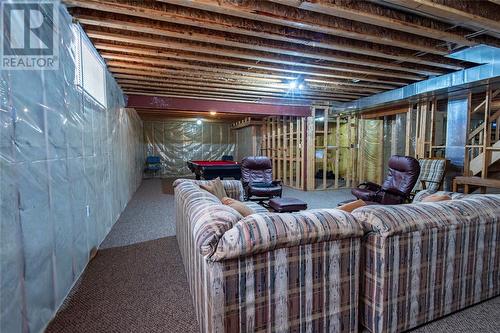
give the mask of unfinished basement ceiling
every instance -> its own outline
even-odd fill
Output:
[[[73,15],[82,25],[125,93],[226,100],[308,104],[312,101],[329,101],[346,102],[475,65],[446,57],[451,51],[480,44],[500,46],[500,1],[418,0],[353,1],[345,0],[271,0],[190,0],[135,1],[115,0],[64,0]],[[289,83],[295,80],[304,84],[304,89],[290,90]]]

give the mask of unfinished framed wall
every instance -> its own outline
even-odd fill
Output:
[[[260,155],[261,151],[261,146],[262,142],[261,133],[262,121],[259,119],[255,119],[251,117],[245,117],[243,120],[236,122],[231,125],[231,130],[234,134],[236,144],[234,154],[234,159],[241,162],[242,159],[249,156],[255,156]]]
[[[262,137],[261,154],[270,158],[273,165],[273,177],[282,181],[284,185],[299,189],[305,189],[305,178],[304,180],[306,156],[305,149],[305,135],[306,117],[279,116],[274,116],[265,118],[262,125]]]
[[[358,132],[358,117],[354,115],[338,113],[333,112],[331,106],[312,106],[311,115],[307,120],[307,150],[308,154],[307,159],[307,190],[320,190],[335,189],[354,186],[357,182],[357,174],[358,170],[355,168],[358,156],[357,152]]]
[[[357,161],[358,117],[350,114],[343,114],[333,113],[329,106],[313,106],[310,117],[291,117],[287,116],[275,117],[267,117],[264,121],[262,128],[262,154],[272,159],[274,178],[282,180],[284,185],[305,190],[323,190],[354,186],[357,182],[357,170],[355,166]]]

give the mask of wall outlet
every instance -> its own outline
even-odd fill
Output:
[[[89,217],[90,215],[90,206],[88,205],[86,205],[86,216]]]

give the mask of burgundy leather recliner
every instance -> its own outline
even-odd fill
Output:
[[[275,197],[281,197],[282,193],[282,189],[281,182],[272,179],[272,164],[270,158],[263,156],[252,156],[243,158],[241,164],[241,170],[243,186],[245,190],[245,200],[260,200],[269,199]]]
[[[411,192],[419,177],[420,171],[420,165],[418,161],[412,157],[394,155],[389,160],[388,164],[389,168],[389,172],[383,184],[379,185],[371,182],[362,183],[356,188],[351,191],[354,196],[364,201],[368,204],[375,204],[392,205],[401,204],[408,200]]]

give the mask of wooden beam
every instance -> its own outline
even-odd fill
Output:
[[[500,33],[500,17],[498,9],[494,4],[489,4],[485,1],[448,1],[444,2],[425,0],[386,0],[386,1],[410,8],[429,15],[448,21],[450,21],[457,25],[466,26],[470,26],[478,29],[482,29],[498,33]]]
[[[391,84],[397,86],[404,86],[410,82],[398,81],[391,79],[386,79],[366,76],[361,78],[345,75],[330,74],[325,72],[313,71],[310,72],[269,66],[253,66],[259,69],[253,68],[250,72],[244,69],[232,68],[227,66],[217,65],[207,66],[200,62],[193,62],[156,58],[141,56],[135,56],[118,53],[101,52],[101,56],[107,60],[114,60],[146,64],[157,66],[164,66],[172,68],[185,68],[189,69],[231,74],[238,73],[243,75],[250,74],[254,76],[292,81],[297,79],[298,75],[302,75],[306,78],[315,78],[348,79],[358,80],[368,82],[382,83]]]
[[[189,11],[180,7],[166,6],[158,6],[146,3],[127,4],[100,0],[66,0],[67,3],[80,7],[118,14],[123,14],[160,22],[168,22],[170,26],[174,24],[182,24],[184,31],[188,30],[184,25],[190,25],[193,32],[201,27],[210,29],[215,33],[222,34],[235,40],[237,35],[245,35],[245,39],[256,37],[261,39],[306,45],[313,44],[318,47],[331,49],[404,61],[419,63],[424,63],[425,59],[431,61],[446,62],[446,59],[441,57],[442,53],[438,56],[426,55],[419,57],[414,56],[414,51],[390,46],[371,43],[324,34],[312,33],[302,30],[288,28],[285,33],[281,27],[264,23],[256,25],[251,22],[241,23],[241,19],[236,20],[226,16],[212,13],[208,15],[202,11]],[[76,17],[81,13],[88,13],[78,8],[71,11]]]
[[[188,29],[184,26],[168,23],[161,16],[157,17],[151,11],[141,12],[136,10],[129,14],[130,16],[140,12],[142,17],[148,16],[147,21],[139,18],[132,20],[118,19],[107,17],[90,16],[89,14],[79,14],[77,10],[73,10],[76,18],[83,24],[157,35],[201,42],[207,42],[215,44],[293,55],[297,56],[312,57],[311,51],[316,53],[315,58],[322,54],[333,56],[332,51],[342,51],[348,58],[350,53],[381,58],[379,60],[386,59],[458,70],[463,68],[459,61],[436,55],[429,55],[415,56],[413,52],[407,52],[403,49],[393,51],[385,46],[378,47],[364,43],[357,44],[350,41],[339,42],[335,44],[309,40],[301,41],[292,39],[280,40],[273,39],[271,35],[264,37],[255,37],[255,31],[245,35],[193,27]],[[101,4],[96,7],[101,7],[106,4]],[[161,19],[153,22],[152,19]],[[160,12],[155,14],[164,14]]]
[[[324,56],[320,55],[316,58],[302,54],[296,47],[297,52],[277,49],[273,48],[271,53],[268,49],[261,49],[241,46],[238,48],[189,40],[182,40],[161,36],[164,38],[153,38],[142,35],[127,33],[109,32],[98,30],[95,28],[87,28],[86,32],[93,40],[117,42],[158,48],[177,49],[201,53],[224,56],[260,61],[265,61],[293,65],[300,64],[303,66],[317,68],[330,68],[336,66],[343,66],[349,68],[344,64],[349,64],[412,73],[422,75],[439,75],[447,73],[445,69],[422,65],[398,64],[361,56],[347,54],[340,52],[329,52]],[[79,18],[82,23],[97,21],[93,18]],[[108,23],[104,26],[114,26],[121,27],[121,25],[113,25]],[[316,59],[322,59],[321,63]],[[100,27],[105,24],[99,24]]]
[[[274,97],[278,98],[281,97],[289,99],[311,99],[334,100],[341,100],[339,99],[349,100],[355,98],[355,97],[347,95],[337,94],[328,95],[308,94],[303,93],[297,94],[292,94],[288,92],[277,93],[275,92],[268,92],[244,90],[239,89],[206,87],[174,84],[176,83],[169,84],[161,83],[148,83],[146,86],[143,82],[131,80],[118,80],[119,85],[123,87],[146,89],[151,89],[173,91],[173,90],[180,91],[190,91],[199,92],[203,91],[224,93],[229,95],[232,94],[253,95],[261,97],[267,96],[268,97]]]
[[[174,50],[163,50],[111,44],[97,42],[93,45],[99,50],[157,57],[166,58],[197,61],[218,64],[230,65],[248,68],[253,68],[273,70],[286,70],[290,72],[301,74],[322,76],[331,73],[338,73],[336,76],[348,79],[358,79],[367,75],[372,75],[380,77],[387,77],[411,80],[423,80],[425,77],[399,72],[390,72],[358,67],[338,66],[333,64],[330,66],[305,66],[301,63],[281,63],[271,60],[270,64],[266,58],[262,58],[257,61],[240,60],[236,58],[211,55],[209,58],[206,54],[199,53],[185,52],[186,50],[181,48],[182,51]],[[355,73],[356,75],[349,73]]]
[[[270,0],[270,1],[320,13],[382,27],[389,27],[392,29],[421,36],[454,43],[465,46],[473,46],[475,43],[469,40],[463,35],[447,31],[452,26],[435,20],[422,17],[414,17],[395,10],[365,1],[331,2],[327,0]]]
[[[368,42],[416,50],[443,55],[449,51],[435,40],[422,37],[417,39],[410,35],[398,31],[339,18],[334,18],[330,16],[299,9],[294,11],[289,7],[264,1],[244,2],[221,2],[209,0],[192,0],[188,2],[181,0],[160,0],[161,2],[194,8],[220,14],[230,15],[235,17],[279,25],[287,27],[287,32],[290,33],[290,27],[298,29],[359,40]],[[224,20],[232,23],[239,22],[249,25],[249,20],[244,21],[226,17],[222,19],[218,15],[218,21]],[[315,34],[320,38],[323,36]]]
[[[156,83],[168,83],[177,85],[194,87],[198,86],[203,87],[209,87],[235,89],[251,91],[286,93],[290,90],[286,84],[267,85],[248,85],[243,82],[222,82],[219,80],[200,80],[193,78],[177,77],[173,75],[166,77],[158,76],[160,77],[152,77],[148,76],[148,73],[141,73],[140,71],[136,71],[135,75],[127,74],[120,74],[120,72],[114,71],[114,77],[119,81],[122,79],[135,81],[138,83],[148,84],[149,82]],[[361,93],[339,90],[334,91],[330,90],[313,90],[308,87],[300,92],[303,93],[314,94],[328,96],[336,93],[356,97],[369,95],[367,93]]]
[[[281,115],[308,116],[310,113],[310,108],[306,106],[270,104],[248,103],[239,103],[205,100],[194,100],[183,98],[157,98],[149,96],[133,95],[129,95],[128,100],[127,107],[146,109],[151,109],[166,110],[170,109],[196,111],[211,111],[231,113],[237,113],[263,115]]]
[[[232,82],[231,80],[243,81],[248,84],[257,85],[263,85],[286,84],[281,79],[276,79],[251,76],[251,72],[246,75],[238,74],[224,74],[222,77],[220,73],[214,72],[207,72],[203,70],[175,69],[156,67],[134,63],[118,61],[107,61],[108,67],[112,73],[127,73],[141,71],[148,75],[156,77],[167,77],[171,75],[176,75],[179,77],[200,77],[200,80],[208,79],[220,82]],[[309,87],[310,83],[314,84],[317,82],[324,83],[324,90],[346,89],[346,87],[353,87],[357,90],[362,91],[371,91],[374,89],[390,89],[392,86],[381,84],[359,82],[355,83],[339,80],[334,82],[330,81],[311,79],[305,79]],[[311,85],[314,87],[318,86]]]
[[[286,102],[300,102],[303,104],[308,104],[314,101],[348,101],[351,99],[339,97],[322,97],[284,96],[280,96],[261,94],[239,93],[208,91],[201,91],[197,89],[168,88],[148,87],[143,87],[135,85],[125,84],[120,85],[125,91],[132,90],[136,92],[157,93],[176,94],[180,96],[193,96],[193,95],[221,97],[233,97],[259,101],[259,102],[265,99],[271,99],[275,101]]]

